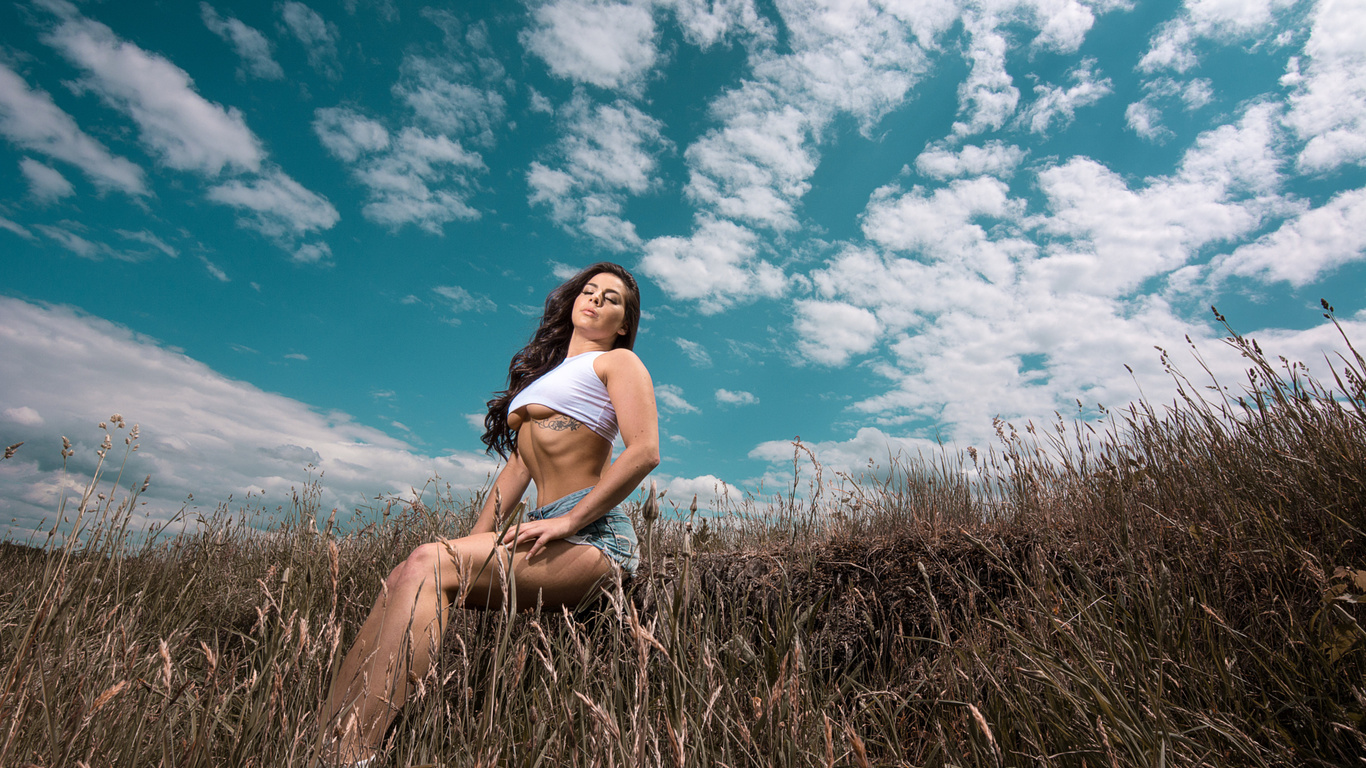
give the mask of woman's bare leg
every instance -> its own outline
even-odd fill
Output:
[[[326,759],[344,764],[373,756],[391,720],[406,699],[412,683],[425,677],[441,645],[448,606],[463,590],[467,606],[497,606],[502,598],[501,574],[506,565],[506,549],[498,546],[498,555],[490,559],[496,536],[490,533],[423,545],[392,571],[332,683],[320,716]],[[534,606],[538,597],[544,605],[576,604],[611,569],[607,558],[595,547],[555,541],[532,561],[527,563],[524,550],[518,551],[511,562],[518,606]]]

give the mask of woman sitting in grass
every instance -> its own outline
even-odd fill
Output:
[[[344,661],[320,713],[325,758],[333,763],[366,765],[374,761],[386,730],[414,683],[427,675],[441,644],[448,606],[455,600],[468,607],[499,607],[507,578],[518,605],[575,605],[614,569],[630,575],[638,564],[636,536],[628,516],[617,507],[659,463],[657,414],[650,374],[632,350],[640,316],[639,290],[633,276],[618,264],[598,263],[587,268],[549,294],[541,322],[530,343],[511,359],[507,389],[489,402],[483,441],[506,460],[469,536],[423,544],[392,571]],[[500,536],[499,515],[514,507],[534,482],[539,506]],[[619,431],[626,448],[612,461],[611,448]]]

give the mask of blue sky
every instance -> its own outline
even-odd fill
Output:
[[[776,491],[790,471],[794,435],[810,444],[828,470],[858,473],[898,452],[992,444],[994,416],[1021,425],[1172,394],[1155,345],[1188,370],[1187,335],[1225,382],[1236,380],[1240,362],[1219,344],[1210,304],[1273,352],[1317,366],[1338,344],[1317,306],[1327,296],[1354,337],[1366,340],[1366,1],[1210,0],[1185,2],[881,0],[562,0],[421,6],[382,1],[77,3],[37,0],[0,7],[0,444],[26,443],[0,470],[0,511],[17,537],[54,509],[58,493],[91,466],[112,412],[141,427],[131,475],[152,475],[148,514],[250,496],[273,508],[316,467],[323,472],[324,503],[347,509],[379,494],[406,494],[435,474],[458,490],[479,486],[496,466],[477,442],[483,404],[503,382],[509,357],[529,336],[543,295],[576,266],[611,258],[637,272],[646,313],[637,347],[657,383],[664,459],[656,475],[676,498],[713,494],[723,481],[739,492]],[[76,443],[75,478],[59,474],[61,435]]]

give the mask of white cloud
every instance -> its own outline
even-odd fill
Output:
[[[348,162],[356,162],[362,155],[383,150],[389,146],[390,136],[382,124],[350,109],[342,108],[319,108],[315,113],[313,128],[323,145],[336,157]]]
[[[1132,401],[1142,390],[1160,403],[1172,389],[1152,345],[1180,351],[1189,333],[1218,371],[1237,374],[1237,355],[1219,347],[1212,329],[1188,321],[1162,297],[1139,292],[1149,281],[1178,277],[1214,244],[1237,242],[1290,209],[1280,195],[1279,106],[1253,102],[1234,123],[1200,134],[1171,175],[1130,182],[1090,158],[1075,157],[1038,174],[1038,189],[1044,194],[1043,212],[1033,213],[1000,181],[987,177],[954,180],[935,190],[883,188],[872,196],[862,222],[870,246],[847,245],[810,279],[822,310],[845,317],[812,317],[792,334],[799,353],[817,362],[842,366],[870,347],[873,332],[891,353],[862,367],[890,382],[885,391],[852,404],[852,412],[877,419],[881,427],[928,419],[950,440],[981,443],[992,438],[991,414],[1017,422],[1050,423],[1054,411],[1075,413],[1076,403],[1118,405]]]
[[[467,203],[470,180],[465,174],[474,171],[482,171],[485,167],[479,154],[466,150],[457,142],[443,135],[430,135],[409,126],[400,132],[390,152],[356,168],[355,175],[370,191],[370,200],[363,209],[364,215],[374,221],[396,228],[412,223],[433,234],[440,234],[443,226],[451,221],[478,219],[480,214]]]
[[[240,225],[257,230],[270,237],[286,243],[311,232],[329,229],[339,220],[339,214],[327,199],[308,190],[280,171],[268,169],[263,175],[246,180],[232,180],[210,188],[206,195],[209,200],[236,208],[244,214],[239,220]]]
[[[770,41],[776,34],[771,25],[758,13],[753,0],[664,0],[658,4],[671,7],[687,41],[705,50],[732,33],[741,32],[764,41]]]
[[[1297,159],[1302,169],[1316,172],[1327,171],[1348,163],[1366,164],[1366,7],[1359,1],[1348,0],[1343,2],[1320,2],[1313,13],[1313,30],[1304,50],[1308,62],[1301,74],[1299,59],[1291,59],[1283,84],[1296,87],[1290,98],[1291,109],[1285,120],[1307,144]]]
[[[921,438],[894,436],[873,427],[864,427],[857,430],[855,436],[846,440],[833,440],[802,443],[815,455],[827,474],[840,472],[856,477],[869,469],[870,463],[886,467],[890,460],[897,457],[935,456],[940,453],[940,446],[933,441]],[[749,457],[778,465],[787,465],[789,482],[794,450],[792,440],[775,440],[761,443],[749,452]]]
[[[968,57],[972,64],[968,78],[959,85],[959,113],[966,116],[966,120],[953,123],[954,135],[961,137],[1002,128],[1014,112],[1019,99],[1019,92],[1005,68],[1006,38],[998,28],[999,20],[990,14],[969,13],[964,16],[964,25],[970,36]]]
[[[1186,111],[1194,111],[1208,104],[1214,96],[1210,79],[1195,78],[1183,83],[1169,77],[1159,77],[1142,83],[1144,95],[1138,102],[1131,103],[1126,110],[1127,126],[1141,137],[1149,141],[1164,142],[1176,135],[1163,124],[1163,106],[1179,102]]]
[[[713,366],[713,362],[709,353],[703,345],[683,338],[675,338],[674,340],[684,354],[691,362],[695,366],[704,368]]]
[[[445,299],[448,306],[453,312],[460,313],[471,311],[483,313],[490,313],[497,310],[497,305],[486,296],[473,294],[459,286],[436,286],[432,290]]]
[[[532,10],[532,27],[523,34],[523,42],[529,50],[543,60],[555,76],[608,89],[637,90],[658,59],[652,10],[648,2],[614,2],[610,0],[554,0]]]
[[[602,245],[620,251],[640,245],[633,225],[621,218],[627,196],[644,194],[656,188],[657,155],[670,146],[661,133],[662,124],[632,105],[620,100],[612,104],[591,105],[581,94],[560,111],[565,125],[564,133],[553,150],[554,160],[533,162],[527,176],[530,203],[549,205],[552,217],[557,223],[593,237]]]
[[[6,408],[0,415],[9,421],[22,426],[33,427],[42,425],[44,420],[37,410],[27,406]]]
[[[334,156],[353,164],[352,174],[367,190],[369,199],[362,212],[370,220],[396,228],[412,223],[433,234],[441,234],[443,226],[451,221],[477,219],[480,213],[467,204],[472,191],[472,175],[485,170],[482,157],[444,134],[429,134],[415,127],[405,127],[394,137],[377,121],[346,108],[328,108],[316,110],[313,127],[321,142]]]
[[[685,157],[689,165],[690,179],[686,190],[689,198],[725,217],[779,230],[790,230],[796,227],[795,210],[797,203],[810,188],[808,179],[818,165],[815,147],[808,142],[812,126],[807,116],[795,106],[783,104],[765,87],[752,83],[713,107],[713,111],[729,112],[723,128],[713,129],[687,149]]]
[[[329,245],[324,242],[302,244],[292,255],[292,260],[297,263],[330,265],[332,253]]]
[[[1150,95],[1139,101],[1129,104],[1125,113],[1127,126],[1142,138],[1151,141],[1163,141],[1173,136],[1173,132],[1162,124],[1161,110],[1153,103],[1153,99]]]
[[[1034,87],[1035,101],[1020,114],[1019,121],[1028,127],[1032,133],[1046,134],[1056,119],[1060,128],[1066,128],[1074,119],[1076,109],[1094,103],[1112,92],[1110,78],[1098,78],[1094,70],[1095,59],[1085,59],[1067,75],[1075,83],[1070,89],[1045,83]]]
[[[1221,43],[1229,43],[1260,36],[1270,37],[1279,30],[1280,13],[1294,5],[1295,0],[1186,0],[1179,16],[1161,27],[1151,40],[1149,50],[1140,60],[1138,68],[1146,73],[1168,68],[1182,73],[1198,65],[1197,46],[1203,39]]]
[[[662,237],[648,242],[640,266],[642,272],[655,280],[675,299],[692,304],[703,314],[716,313],[738,302],[759,297],[778,297],[784,292],[787,280],[779,268],[757,257],[755,233],[731,222],[704,217],[690,238]]]
[[[1008,178],[1014,174],[1016,168],[1025,156],[1026,152],[1018,146],[1008,145],[999,140],[992,140],[981,146],[967,145],[956,151],[946,146],[940,145],[928,147],[915,159],[915,167],[921,174],[938,179],[947,179],[962,176],[975,176],[986,175]]]
[[[1212,81],[1206,78],[1194,78],[1186,83],[1181,90],[1181,98],[1189,112],[1205,106],[1213,100],[1214,96]]]
[[[455,451],[436,456],[422,455],[409,444],[355,422],[343,412],[321,413],[303,403],[227,378],[196,361],[115,324],[61,307],[44,307],[0,297],[0,357],[8,361],[0,370],[0,414],[26,408],[42,414],[43,423],[6,431],[26,443],[24,453],[0,466],[0,515],[19,518],[18,532],[55,512],[61,480],[60,435],[68,435],[75,444],[76,454],[70,461],[74,479],[89,475],[102,434],[93,425],[117,411],[141,428],[140,450],[130,457],[124,485],[139,483],[146,473],[153,476],[146,500],[152,520],[168,520],[189,493],[206,508],[232,495],[240,500],[250,490],[266,511],[289,500],[291,490],[306,482],[308,462],[322,471],[322,511],[338,506],[344,511],[378,494],[404,494],[437,473],[459,491],[479,488],[495,468],[494,462],[475,451]]]
[[[720,511],[732,503],[738,503],[744,497],[736,488],[714,475],[707,474],[694,477],[672,477],[658,475],[658,489],[664,493],[664,508],[671,510],[676,506],[679,514],[686,515],[694,496],[697,498],[699,516],[708,516],[707,513]]]
[[[1214,277],[1218,279],[1231,274],[1253,277],[1266,281],[1284,280],[1297,287],[1307,285],[1329,271],[1346,263],[1366,258],[1366,188],[1340,192],[1322,206],[1304,212],[1253,243],[1241,246],[1231,254],[1215,262]]]
[[[64,226],[57,226],[38,224],[33,227],[47,237],[73,253],[84,258],[93,259],[98,259],[106,257],[118,257],[117,253],[105,243],[92,241],[72,231]],[[65,222],[61,223],[69,226],[71,222]]]
[[[31,90],[20,76],[0,61],[0,133],[21,149],[38,152],[78,167],[92,182],[103,189],[116,189],[130,195],[148,195],[143,169],[126,159],[113,156],[105,146],[82,131],[71,116],[59,108],[47,92]]]
[[[151,247],[172,258],[176,258],[179,254],[178,250],[147,230],[133,231],[117,229],[114,231],[122,237]]]
[[[74,187],[61,173],[51,167],[27,157],[20,159],[20,168],[29,185],[30,193],[34,199],[45,204],[53,202],[74,194]]]
[[[676,385],[664,384],[655,384],[655,391],[656,397],[661,407],[666,411],[680,413],[696,413],[700,412],[698,408],[690,403],[684,398],[682,389]]]
[[[219,281],[225,283],[232,281],[225,272],[206,257],[200,256],[201,261],[210,275]]]
[[[86,71],[88,77],[82,83],[101,96],[106,103],[129,116],[139,127],[139,137],[147,149],[169,167],[216,176],[226,167],[250,171],[258,171],[265,155],[258,138],[248,129],[240,112],[234,108],[225,109],[202,98],[195,90],[190,75],[161,56],[149,53],[132,43],[117,37],[107,26],[80,16],[74,7],[53,1],[49,7],[60,17],[60,24],[43,36],[44,41],[62,53],[69,61]]]
[[[753,405],[759,403],[759,398],[750,392],[744,391],[733,391],[722,388],[715,391],[715,397],[718,403],[725,405],[735,405],[739,406],[748,405]]]
[[[33,240],[37,238],[24,227],[4,217],[0,217],[0,228],[8,231],[18,236],[28,240]]]
[[[322,16],[301,2],[291,0],[278,6],[284,24],[293,35],[305,48],[310,66],[320,74],[335,81],[341,77],[341,66],[338,57],[336,42],[338,33],[335,25],[324,20]]]
[[[210,31],[233,46],[242,63],[238,71],[239,78],[248,75],[261,79],[276,80],[284,78],[283,68],[273,59],[271,43],[261,32],[232,17],[223,18],[208,2],[200,2],[200,8],[202,21]]]
[[[878,339],[881,327],[875,315],[867,309],[840,302],[801,300],[794,304],[794,331],[798,351],[807,358],[821,364],[835,366],[843,365],[853,356],[862,354],[871,349]]]
[[[506,73],[488,42],[483,25],[474,25],[460,34],[459,23],[438,14],[436,20],[463,55],[425,56],[410,54],[404,58],[399,81],[393,86],[393,94],[405,103],[424,127],[456,137],[466,138],[482,146],[493,146],[506,118],[506,100],[499,89],[505,81]]]

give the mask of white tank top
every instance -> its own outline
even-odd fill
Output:
[[[518,393],[509,406],[509,414],[529,404],[539,404],[584,423],[610,443],[616,439],[618,428],[616,414],[606,387],[593,368],[593,361],[604,352],[596,351],[583,353],[566,359],[560,365],[538,378]]]

